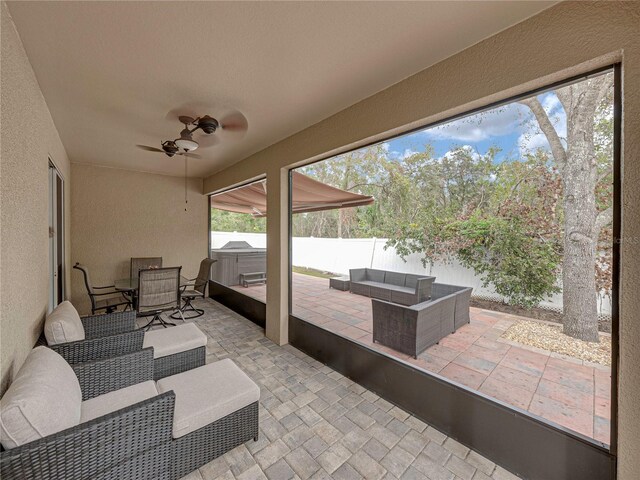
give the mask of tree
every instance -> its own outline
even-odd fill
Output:
[[[598,342],[596,268],[598,257],[598,242],[602,229],[612,222],[612,205],[598,206],[596,191],[600,179],[611,176],[610,168],[601,171],[596,152],[596,116],[604,100],[610,97],[613,84],[613,75],[607,74],[559,89],[555,92],[565,111],[567,119],[567,129],[566,148],[537,96],[520,101],[529,107],[536,119],[550,146],[554,161],[562,177],[562,201],[564,221],[562,276],[564,317],[563,330],[565,334],[585,341]]]

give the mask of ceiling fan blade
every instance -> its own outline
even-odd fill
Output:
[[[141,145],[137,144],[136,147],[143,150],[152,152],[156,152],[165,153],[162,149],[145,145]]]
[[[165,119],[167,120],[180,122],[180,116],[188,117],[194,119],[199,116],[205,115],[208,110],[212,110],[212,105],[201,102],[188,102],[180,106],[171,110],[166,114]]]
[[[219,143],[220,139],[217,137],[217,133],[207,135],[205,134],[198,134],[196,140],[199,145],[199,149],[211,147]]]
[[[239,133],[244,134],[248,129],[248,122],[245,116],[241,112],[237,111],[234,111],[224,116],[220,121],[222,131],[233,133]]]

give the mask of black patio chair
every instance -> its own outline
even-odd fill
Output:
[[[116,290],[114,285],[100,286],[94,286],[91,281],[88,268],[80,263],[76,263],[73,268],[82,272],[86,289],[92,305],[92,314],[105,309],[105,313],[111,313],[117,310],[119,307],[124,305],[124,310],[131,307],[131,299],[122,293]]]
[[[196,278],[187,280],[189,283],[183,285],[181,295],[183,302],[180,312],[176,312],[171,315],[171,318],[176,319],[180,317],[184,319],[190,319],[199,317],[203,315],[204,311],[193,306],[192,301],[196,298],[205,298],[206,288],[211,276],[211,267],[217,260],[206,258],[201,261],[198,274]],[[187,312],[196,312],[188,315]]]
[[[168,325],[175,326],[175,324],[164,320],[161,315],[165,311],[173,311],[181,317],[184,322],[180,308],[180,277],[181,267],[175,267],[144,269],[139,271],[139,282],[137,308],[138,316],[150,316],[153,318],[142,328],[149,329],[154,325],[160,325],[166,328]]]
[[[131,257],[130,262],[130,278],[139,278],[139,270],[154,268],[161,268],[163,260],[162,257]]]

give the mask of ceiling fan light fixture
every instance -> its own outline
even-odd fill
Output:
[[[199,144],[193,140],[191,133],[188,129],[184,129],[181,133],[180,138],[175,140],[175,144],[178,148],[183,150],[187,152],[192,151],[198,148]]]

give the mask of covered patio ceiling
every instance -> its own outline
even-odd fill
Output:
[[[315,180],[298,172],[293,171],[292,176],[292,213],[310,212],[335,209],[368,205],[374,202],[374,197],[359,194],[340,189]],[[266,180],[262,180],[215,195],[211,196],[211,206],[218,209],[238,213],[251,214],[256,217],[262,217],[266,215],[267,209],[267,187]]]
[[[221,132],[218,144],[196,151],[202,158],[189,160],[190,176],[206,177],[338,112],[470,46],[553,5],[555,1],[487,2],[380,2],[32,2],[9,1],[8,6],[70,161],[179,176],[184,172],[183,160],[137,149],[136,144],[160,147],[160,141],[176,138],[182,126],[170,112],[177,108],[185,115],[198,116],[209,114],[220,119],[235,108],[246,116],[249,128],[244,136]]]

